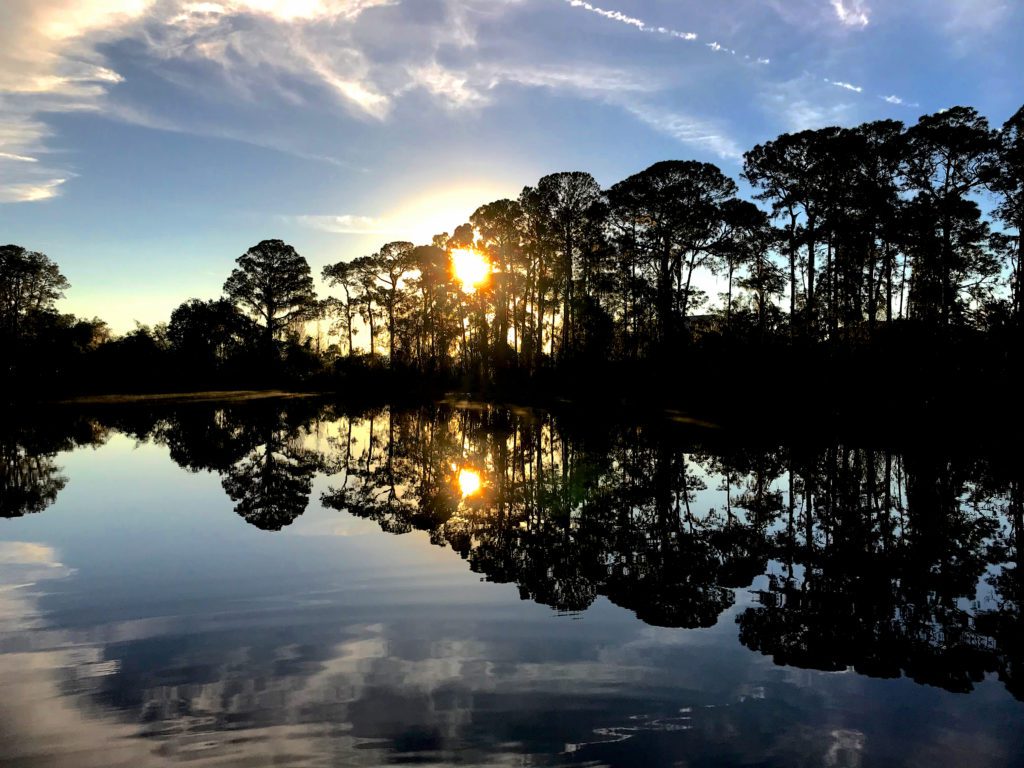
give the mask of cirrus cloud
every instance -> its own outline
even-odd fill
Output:
[[[859,28],[866,28],[870,23],[869,8],[863,0],[829,0],[839,21],[845,26]]]

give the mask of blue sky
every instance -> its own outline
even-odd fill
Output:
[[[0,6],[0,239],[46,252],[73,282],[64,310],[107,319],[117,331],[163,320],[184,298],[216,296],[236,257],[262,238],[279,237],[291,242],[315,268],[372,251],[390,239],[425,240],[464,221],[478,204],[517,193],[547,172],[588,169],[606,186],[659,160],[692,158],[716,163],[735,178],[743,150],[786,131],[884,118],[912,120],[958,103],[975,106],[998,126],[1024,102],[1024,59],[1019,42],[1024,6],[1019,0],[607,0],[50,0],[4,0]]]

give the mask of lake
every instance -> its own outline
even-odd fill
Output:
[[[0,439],[0,760],[4,766],[312,766],[400,764],[498,766],[1024,766],[1024,578],[1018,564],[1024,537],[1024,483],[1018,451],[900,439],[873,445],[733,433],[671,416],[625,421],[611,416],[458,403],[370,410],[296,399],[245,403],[61,408],[6,419]]]

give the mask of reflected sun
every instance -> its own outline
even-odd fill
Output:
[[[482,480],[479,473],[471,469],[465,468],[461,468],[458,473],[457,479],[460,490],[464,498],[473,496],[479,493],[482,487]]]
[[[472,249],[458,249],[451,252],[452,269],[455,277],[462,285],[462,290],[467,293],[472,293],[487,280],[491,270],[490,263],[484,255]]]

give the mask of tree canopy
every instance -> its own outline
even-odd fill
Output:
[[[290,324],[308,316],[315,297],[314,286],[309,264],[294,248],[280,240],[265,240],[252,247],[236,260],[237,265],[224,284],[224,293],[232,301],[251,315],[262,328],[264,341],[268,346],[281,338]]]

